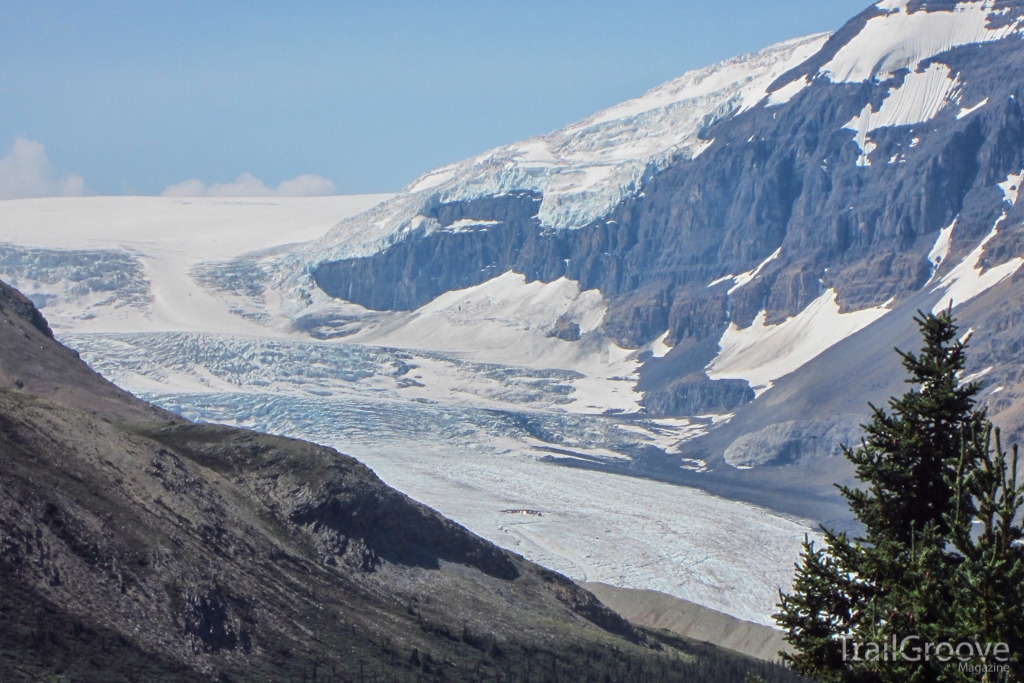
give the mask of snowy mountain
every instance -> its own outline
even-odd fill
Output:
[[[745,55],[687,73],[644,94],[553,133],[492,150],[474,158],[431,171],[410,183],[398,199],[345,222],[302,252],[319,261],[371,255],[418,230],[464,231],[489,225],[465,218],[442,226],[428,216],[433,205],[524,192],[535,193],[540,201],[536,215],[544,227],[577,228],[605,215],[624,198],[639,193],[644,183],[678,157],[691,159],[700,155],[710,143],[700,135],[713,122],[754,107],[765,95],[766,88],[780,76],[819,50],[828,36],[824,34],[779,43],[756,54]]]
[[[663,591],[765,624],[808,522],[844,522],[831,482],[850,479],[838,446],[855,440],[869,400],[878,403],[905,389],[892,347],[916,348],[914,312],[953,305],[964,329],[973,328],[969,373],[988,382],[983,397],[998,422],[1019,437],[1024,425],[1024,290],[1024,209],[1016,200],[1024,174],[1024,2],[883,1],[868,8],[835,33],[797,39],[692,72],[572,126],[424,174],[392,198],[297,200],[268,207],[93,199],[0,203],[0,276],[12,280],[41,305],[59,337],[115,382],[186,416],[309,438],[354,454],[397,487],[497,543],[576,578]],[[180,225],[190,226],[193,242],[172,238]],[[529,508],[544,516],[507,514]]]
[[[690,488],[559,466],[565,462],[626,463],[669,449],[713,427],[719,416],[649,419],[639,412],[635,353],[592,335],[607,310],[601,295],[564,278],[545,285],[512,273],[469,290],[441,297],[419,311],[379,315],[362,309],[353,324],[362,331],[344,339],[323,339],[286,319],[272,291],[255,286],[235,292],[238,281],[258,284],[262,266],[294,242],[326,233],[339,216],[358,213],[386,196],[287,199],[60,198],[0,202],[0,278],[16,282],[42,307],[57,336],[109,380],[190,419],[232,424],[332,445],[358,457],[390,483],[500,545],[577,579],[666,592],[754,622],[769,623],[777,588],[790,581],[791,565],[809,524]],[[581,345],[542,333],[563,315],[580,321]],[[445,350],[454,340],[471,350]],[[615,406],[626,415],[602,415]]]
[[[768,402],[772,387],[838,345],[892,316],[908,324],[915,307],[939,310],[953,302],[964,323],[976,327],[973,362],[993,367],[987,376],[1003,388],[991,405],[1016,430],[1016,343],[994,338],[1013,325],[1016,307],[985,308],[980,300],[990,291],[1013,298],[1013,281],[1023,263],[1017,189],[1024,162],[1017,68],[1023,58],[1021,2],[886,1],[869,7],[835,34],[798,39],[693,72],[573,126],[425,174],[394,199],[351,219],[272,265],[271,281],[293,305],[292,314],[324,336],[367,333],[347,315],[336,325],[321,295],[376,311],[423,311],[437,299],[504,283],[567,282],[600,294],[606,311],[598,327],[568,315],[546,324],[547,335],[568,327],[580,348],[600,337],[637,359],[639,403],[649,414],[675,416],[705,412],[751,411]],[[853,418],[826,406],[815,412],[811,440]],[[865,400],[900,386],[894,380],[857,399],[858,413]],[[875,362],[895,370],[883,340]],[[472,340],[451,339],[452,348],[474,350]],[[781,451],[758,463],[793,459]],[[726,448],[700,452],[716,460]]]

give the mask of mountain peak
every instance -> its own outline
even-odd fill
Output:
[[[413,234],[446,229],[428,220],[431,207],[439,203],[464,201],[511,192],[535,192],[542,198],[536,217],[543,226],[556,229],[579,228],[604,215],[625,198],[636,195],[647,180],[677,159],[698,158],[713,142],[702,134],[714,122],[750,109],[766,99],[768,88],[776,79],[818,51],[830,35],[822,33],[786,41],[686,73],[641,95],[551,133],[497,148],[467,160],[430,171],[410,183],[399,196],[366,213],[343,221],[323,238],[300,249],[302,261],[321,261],[372,255]],[[785,99],[778,98],[770,104],[781,104]]]

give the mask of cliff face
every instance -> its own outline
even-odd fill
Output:
[[[845,426],[856,419],[836,399],[774,424],[753,398],[866,325],[882,325],[880,317],[902,316],[909,321],[917,308],[945,307],[952,299],[978,350],[971,371],[991,366],[987,377],[1004,392],[986,399],[1012,431],[1022,426],[1016,373],[1023,360],[1020,298],[1013,293],[1024,257],[1024,203],[1016,202],[1024,168],[1024,2],[886,2],[868,8],[831,36],[779,45],[684,77],[563,130],[426,177],[393,202],[402,211],[377,213],[342,224],[334,236],[352,248],[328,247],[330,240],[304,249],[314,284],[331,296],[376,310],[414,310],[448,291],[474,286],[507,271],[524,274],[527,281],[576,280],[582,290],[598,289],[608,305],[599,330],[624,348],[644,349],[656,339],[673,348],[668,357],[646,358],[638,388],[649,416],[730,413],[746,405],[757,414],[762,437],[751,463],[794,462],[834,451],[835,440],[854,434]],[[652,151],[636,185],[619,185],[620,199],[595,217],[558,208],[594,201],[637,147],[677,130],[681,144],[660,156]],[[580,165],[578,158],[562,154],[563,136],[572,139],[612,170]],[[394,230],[368,248],[355,227],[359,220]],[[890,367],[886,354],[902,337],[870,336],[878,345],[870,365]],[[585,188],[566,195],[557,183],[535,180],[586,173]],[[854,365],[840,360],[830,368],[844,386],[859,386]],[[507,164],[499,183],[487,175],[491,158]],[[610,144],[602,127],[614,124],[630,131]],[[733,454],[760,439],[752,432],[725,431],[750,438],[733,444]],[[833,335],[845,316],[863,314],[862,322]],[[812,350],[799,349],[810,338],[830,338]],[[814,316],[833,300],[837,308],[830,316]],[[860,407],[877,392],[854,397]],[[713,448],[720,457],[731,442]],[[824,369],[804,374],[822,379]],[[734,77],[735,85],[714,89]]]
[[[669,344],[718,334],[729,321],[746,328],[763,308],[769,325],[797,314],[828,288],[836,288],[843,310],[856,310],[906,298],[923,287],[933,273],[927,256],[941,229],[957,221],[947,262],[956,263],[990,231],[1005,207],[997,184],[1024,168],[1024,117],[1019,100],[1024,93],[1024,81],[1008,76],[1024,63],[1024,42],[1015,37],[991,45],[958,47],[936,59],[957,74],[961,103],[989,102],[962,119],[956,106],[943,109],[935,119],[919,124],[880,128],[872,133],[871,165],[865,166],[853,131],[844,127],[868,106],[879,108],[889,90],[906,78],[906,69],[879,83],[833,83],[818,79],[784,105],[759,107],[713,124],[701,133],[714,143],[696,159],[682,159],[651,178],[638,196],[626,198],[605,217],[576,229],[547,229],[537,216],[541,196],[526,191],[473,200],[435,203],[421,210],[435,225],[368,257],[319,263],[314,281],[328,294],[378,310],[411,310],[447,291],[473,286],[509,270],[546,283],[564,276],[601,291],[612,303],[603,328],[630,349],[645,344],[669,329]],[[727,283],[708,288],[715,279],[752,270],[779,248],[781,253],[750,283],[729,296]],[[1003,231],[987,253],[995,264],[1022,250],[1017,227]],[[1006,227],[1020,223],[1021,208],[1010,210]],[[457,220],[474,221],[461,231],[449,229]]]

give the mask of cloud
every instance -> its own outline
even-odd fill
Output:
[[[169,186],[162,192],[162,196],[175,197],[245,197],[268,196],[321,196],[335,194],[335,187],[332,181],[319,175],[307,174],[288,180],[281,181],[276,190],[270,188],[260,179],[249,173],[243,173],[231,183],[207,185],[198,179],[191,179]]]
[[[318,175],[304,174],[292,179],[283,181],[279,184],[277,192],[280,196],[321,196],[335,194],[335,187],[333,181]]]
[[[9,199],[60,196],[75,196],[82,195],[84,191],[84,179],[76,175],[70,175],[59,178],[55,176],[42,143],[22,137],[16,137],[6,157],[0,160],[0,200]]]

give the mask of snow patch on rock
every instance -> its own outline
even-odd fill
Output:
[[[767,325],[765,311],[761,311],[749,327],[741,329],[734,323],[730,324],[719,343],[720,352],[705,370],[711,379],[745,379],[758,395],[772,386],[773,381],[796,370],[829,348],[879,319],[890,310],[886,305],[841,314],[835,289],[828,289],[799,314],[776,325]]]
[[[998,184],[1004,195],[1004,200],[1014,206],[1017,200],[1022,180],[1024,180],[1024,170],[1020,173],[1009,175],[1006,180]]]
[[[979,380],[990,373],[994,368],[993,366],[989,366],[977,372],[965,375],[959,378],[960,385],[968,384]]]
[[[671,350],[671,346],[667,345],[666,340],[671,330],[666,330],[666,332],[656,339],[651,345],[652,356],[656,358],[663,358]]]
[[[934,11],[920,10],[909,13],[906,0],[877,3],[876,7],[889,11],[885,14],[869,19],[863,29],[836,53],[836,55],[818,71],[836,83],[856,83],[871,79],[884,80],[900,69],[907,68],[914,72],[922,61],[959,46],[1000,40],[1020,30],[1020,20],[995,28],[989,28],[989,19],[997,4],[994,0],[959,3],[949,9]]]
[[[879,110],[874,112],[870,104],[866,105],[861,113],[846,124],[844,128],[855,131],[855,141],[866,158],[874,148],[874,143],[866,141],[868,134],[880,128],[915,124],[930,120],[936,116],[943,107],[949,103],[958,86],[958,80],[952,76],[949,67],[943,64],[932,63],[924,71],[908,74],[901,86],[890,89]]]
[[[772,93],[769,97],[765,106],[769,107],[782,105],[791,101],[796,95],[807,87],[810,83],[806,75],[801,78],[790,82]]]
[[[778,257],[781,253],[781,246],[755,268],[749,271],[735,275],[730,275],[719,278],[706,285],[709,288],[721,283],[732,280],[733,284],[728,291],[729,296],[737,290],[747,284],[759,275],[763,268]]]
[[[951,306],[956,307],[978,296],[997,284],[1010,277],[1024,264],[1024,258],[1016,257],[1000,265],[984,270],[981,263],[986,245],[997,236],[999,223],[1007,216],[1003,214],[991,231],[961,262],[942,278],[932,292],[944,290],[940,299],[933,308],[933,313],[937,314]]]
[[[491,220],[465,219],[461,219],[441,229],[450,232],[469,232],[480,229],[485,229],[490,226],[496,225],[500,221]]]
[[[956,116],[957,120],[964,118],[974,112],[978,110],[988,104],[990,98],[986,97],[981,101],[977,104],[971,107],[967,108],[961,108]]]
[[[927,256],[928,261],[932,263],[933,270],[938,268],[948,255],[950,247],[952,232],[956,224],[956,218],[950,225],[941,229],[935,243]]]

